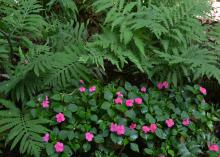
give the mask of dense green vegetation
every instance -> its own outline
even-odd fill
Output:
[[[69,156],[76,153],[87,151],[92,148],[89,154],[96,156],[112,156],[125,154],[131,150],[138,151],[146,148],[145,153],[156,157],[161,153],[169,156],[195,156],[201,153],[210,153],[214,156],[218,156],[216,152],[206,152],[209,146],[219,141],[214,135],[215,131],[215,123],[219,121],[217,105],[209,105],[205,108],[201,97],[198,93],[200,86],[198,86],[204,78],[214,80],[220,84],[220,39],[219,24],[205,25],[200,22],[199,18],[210,18],[210,5],[209,0],[95,0],[0,0],[0,92],[1,100],[0,125],[1,139],[12,148],[19,148],[19,152],[24,154],[38,156],[45,153],[45,148],[48,155],[58,156],[51,147],[59,140],[65,140],[66,137],[53,135],[52,141],[45,145],[41,137],[44,133],[54,133],[57,124],[53,120],[54,112],[62,113],[69,118],[68,123],[63,126],[58,126],[59,129],[69,129],[68,125],[72,125],[71,115],[77,112],[67,113],[58,110],[64,106],[70,106],[70,111],[73,110],[71,104],[75,104],[79,108],[85,109],[84,104],[90,104],[89,99],[97,101],[96,109],[91,109],[98,114],[95,119],[101,119],[105,112],[98,107],[105,101],[113,105],[116,91],[113,87],[125,86],[126,99],[134,99],[137,95],[144,99],[143,106],[149,108],[144,114],[151,114],[154,121],[149,123],[157,123],[160,129],[164,129],[153,109],[154,104],[149,102],[147,97],[152,94],[161,106],[169,105],[161,109],[162,114],[168,114],[167,118],[177,118],[180,126],[182,117],[192,119],[193,123],[198,124],[195,128],[191,128],[190,137],[185,136],[190,131],[185,128],[183,132],[177,129],[176,134],[182,143],[171,149],[172,144],[180,142],[166,139],[161,135],[149,137],[154,140],[158,138],[162,141],[161,145],[146,145],[141,142],[122,140],[119,147],[121,151],[108,149],[107,154],[102,154],[108,145],[106,141],[111,137],[113,143],[118,144],[109,133],[101,143],[97,138],[92,146],[88,145],[83,137],[76,142],[76,146],[71,146],[76,137],[71,138],[65,143],[64,153],[60,153],[61,156]],[[90,85],[98,84],[97,90],[94,95],[81,95],[77,91],[84,83],[79,83],[79,79]],[[91,127],[93,133],[105,129],[98,127],[95,123],[88,121],[79,134],[83,134]],[[52,108],[48,109],[44,116],[44,109],[41,116],[39,105],[45,96],[49,96],[49,100],[43,100],[47,103],[52,104]],[[113,122],[127,126],[131,121],[120,120],[108,111],[108,123]],[[139,95],[137,88],[144,84],[151,89],[155,92]],[[169,87],[167,91],[154,89],[161,82],[167,81]],[[130,90],[126,86],[126,81],[132,81],[136,95],[128,94]],[[138,125],[143,125],[144,117],[133,117]],[[54,93],[60,94],[63,99],[53,100]],[[72,117],[78,123],[83,123],[80,116]],[[197,106],[195,110],[196,114],[186,107],[194,108],[195,103]],[[71,99],[66,102],[63,97],[68,94]],[[134,112],[123,108],[118,111],[123,112]],[[110,96],[105,97],[106,89],[110,90]],[[181,95],[181,91],[192,92],[191,94]],[[83,150],[78,150],[78,145],[83,145]],[[80,104],[77,99],[81,96],[83,100]],[[172,106],[177,104],[178,112]],[[204,134],[204,140],[197,137]],[[136,134],[141,138],[146,139],[142,135]],[[165,131],[166,137],[171,134]],[[131,143],[131,149],[126,146]],[[173,96],[177,99],[174,103]],[[54,107],[54,103],[59,106]],[[165,149],[165,145],[170,146]],[[126,128],[126,137],[128,133]]]

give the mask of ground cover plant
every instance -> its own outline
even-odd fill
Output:
[[[219,125],[218,92],[204,82],[212,80],[219,86],[220,81],[219,54],[220,35],[218,23],[207,25],[200,19],[211,19],[211,5],[209,0],[77,0],[0,0],[0,138],[1,143],[0,148],[4,153],[8,149],[24,156],[61,156],[65,157],[74,156],[113,156],[181,156],[186,157],[206,155],[215,157],[219,155]]]
[[[1,117],[5,117],[0,122],[1,126],[0,131],[9,131],[6,135],[6,142],[10,144],[12,149],[18,144],[21,152],[38,156],[46,153],[46,156],[80,156],[83,152],[87,152],[91,156],[128,156],[125,150],[129,149],[139,154],[153,156],[198,156],[204,154],[209,154],[213,156],[219,155],[219,140],[214,135],[215,133],[214,124],[219,121],[220,115],[220,110],[213,105],[205,102],[206,89],[198,86],[179,88],[171,87],[166,81],[158,84],[156,88],[149,88],[145,86],[139,88],[126,82],[124,86],[119,86],[113,83],[103,86],[99,84],[88,86],[82,83],[78,90],[71,93],[60,93],[42,94],[27,103],[24,110],[20,111],[13,105],[3,102],[8,109],[0,112]]]

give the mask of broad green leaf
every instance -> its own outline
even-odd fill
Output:
[[[132,151],[133,150],[135,152],[139,152],[139,146],[135,143],[130,143],[130,147]]]

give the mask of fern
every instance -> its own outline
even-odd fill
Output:
[[[209,5],[206,0],[200,1],[180,0],[176,1],[168,0],[163,2],[163,4],[159,1],[134,2],[98,0],[96,0],[93,5],[97,12],[102,12],[106,13],[105,20],[105,27],[110,27],[112,31],[107,33],[104,27],[103,33],[96,36],[94,40],[88,44],[89,49],[91,55],[87,56],[85,60],[91,61],[103,67],[103,60],[108,59],[120,69],[123,67],[118,65],[124,65],[130,61],[140,70],[148,74],[148,76],[158,80],[162,80],[167,79],[173,82],[175,85],[183,83],[185,77],[189,81],[205,76],[216,79],[220,82],[218,55],[216,51],[210,48],[210,45],[202,46],[209,41],[208,40],[207,34],[205,34],[206,27],[202,26],[200,22],[194,17],[201,16],[205,17],[209,10]],[[112,51],[112,47],[116,47],[117,44],[119,46]],[[106,56],[114,56],[113,59]],[[110,39],[108,34],[111,34]],[[130,54],[127,56],[124,54]]]
[[[6,133],[7,131],[6,138],[6,144],[10,142],[11,144],[11,150],[14,149],[19,143],[19,149],[22,154],[26,154],[33,155],[37,157],[41,156],[40,155],[41,150],[44,146],[42,142],[42,138],[40,134],[44,134],[49,130],[42,125],[48,123],[48,120],[42,119],[31,119],[30,115],[24,111],[22,111],[19,109],[13,104],[12,103],[2,99],[0,99],[0,103],[6,107],[8,109],[2,110],[0,112],[0,133]]]

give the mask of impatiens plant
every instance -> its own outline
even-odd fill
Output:
[[[87,153],[91,156],[107,156],[111,157],[128,156],[127,152],[132,151],[139,154],[154,156],[170,156],[174,157],[179,156],[197,156],[200,154],[209,154],[214,157],[220,154],[219,149],[220,142],[214,135],[214,123],[220,119],[220,110],[217,110],[214,105],[204,102],[204,88],[197,85],[193,87],[187,86],[180,88],[173,87],[165,81],[162,83],[158,83],[155,88],[144,86],[138,87],[126,82],[124,86],[120,86],[116,83],[112,83],[105,86],[99,84],[86,87],[85,84],[70,94],[60,93],[54,93],[48,96],[41,95],[35,100],[35,105],[30,108],[33,117],[41,117],[51,120],[50,124],[47,126],[50,131],[42,136],[42,142],[45,146],[45,150],[48,156],[56,156],[67,157],[72,155],[79,156],[83,153]],[[42,104],[46,101],[50,102],[47,109]]]

